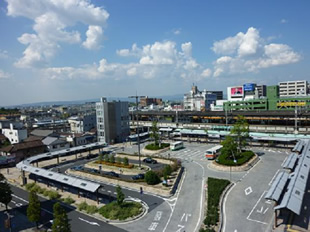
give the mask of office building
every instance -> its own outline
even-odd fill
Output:
[[[130,132],[129,121],[129,117],[128,102],[122,102],[118,101],[108,102],[106,98],[101,98],[101,101],[96,103],[97,130],[97,136],[99,142],[105,142],[109,144],[117,143],[126,141],[127,137],[128,137]]]
[[[141,97],[140,100],[140,106],[144,106],[143,107],[151,105],[162,105],[162,99],[158,98],[150,98],[147,96],[143,96],[145,97]]]
[[[70,124],[70,128],[72,133],[82,133],[90,131],[91,129],[96,127],[96,113],[89,113],[91,114],[87,114],[79,116],[75,116],[71,117],[68,119],[68,123]]]
[[[184,110],[195,111],[202,111],[209,110],[211,105],[215,103],[217,98],[216,94],[211,93],[211,91],[203,90],[204,91],[199,91],[197,87],[193,85],[191,90],[189,94],[185,94],[184,97]]]

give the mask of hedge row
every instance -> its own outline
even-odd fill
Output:
[[[145,148],[149,150],[158,150],[163,149],[170,146],[170,144],[168,143],[161,143],[161,146],[158,145],[160,144],[156,144],[152,143],[145,146]]]
[[[132,164],[125,165],[121,163],[115,163],[103,161],[98,161],[100,160],[94,162],[97,164],[101,164],[105,165],[118,167],[121,168],[126,168],[130,169],[134,168],[134,165]]]
[[[216,161],[217,163],[228,166],[238,166],[242,165],[250,160],[254,155],[255,154],[251,151],[247,151],[243,152],[239,155],[235,157],[237,161],[238,162],[234,163],[234,160],[230,157],[226,155],[223,154],[219,155],[219,156]]]
[[[99,209],[99,213],[104,217],[108,219],[115,220],[124,220],[128,218],[131,218],[138,215],[142,212],[142,206],[140,203],[136,202],[124,202],[120,205],[115,201],[104,206]]]
[[[211,232],[215,231],[215,225],[216,227],[219,221],[219,204],[222,193],[229,184],[230,183],[228,180],[212,178],[209,177],[207,182],[208,188],[208,200],[207,215],[205,219],[204,220],[205,228],[200,230],[200,232]]]
[[[51,200],[53,200],[60,199],[61,195],[56,191],[50,190],[43,188],[42,188],[38,185],[34,183],[28,183],[30,184],[26,184],[26,186],[25,186],[28,192],[29,191],[34,191],[47,197]]]

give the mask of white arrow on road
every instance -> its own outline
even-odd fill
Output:
[[[83,221],[89,224],[94,225],[101,226],[96,222],[91,222],[79,217],[79,220]]]

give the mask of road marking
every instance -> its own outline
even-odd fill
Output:
[[[23,199],[24,198],[19,197],[14,194],[12,194],[13,198],[14,196],[15,198],[27,203],[28,205],[29,202],[28,201]],[[40,209],[48,213],[53,215],[53,212],[47,210],[43,208]],[[21,204],[20,202],[19,204]]]
[[[181,232],[181,228],[182,229],[186,227],[182,225],[178,225],[178,229],[179,228],[176,232]]]
[[[269,208],[268,206],[265,211],[262,213],[265,214]]]
[[[15,204],[16,204],[16,202],[12,200],[10,201]]]
[[[155,230],[158,224],[157,222],[153,222],[149,227],[148,230],[153,231]]]
[[[263,208],[262,206],[260,210],[257,210],[258,213],[262,213],[263,212]]]
[[[183,220],[185,217],[185,222],[187,222],[189,216],[190,218],[191,216],[191,214],[185,213],[184,213],[180,221],[184,221]]]
[[[249,187],[244,190],[246,195],[248,195],[252,193],[253,192],[251,187]]]
[[[272,178],[268,185],[270,186],[278,173],[280,170],[279,168]]]
[[[21,203],[17,203],[16,206],[19,207],[23,206],[23,204]]]
[[[266,204],[272,204],[272,201],[270,200],[265,201]]]
[[[260,201],[266,192],[267,191],[264,191],[254,206],[249,214],[246,219],[252,221],[264,224],[269,224],[267,223],[256,220],[252,219],[250,219],[250,216]]]
[[[285,163],[289,156],[287,156],[283,161],[281,165],[282,168],[284,163]]]
[[[92,225],[101,226],[96,222],[92,222],[88,221],[85,219],[79,217],[79,221],[80,220]]]
[[[154,221],[160,221],[162,215],[162,211],[157,211],[155,217],[154,216]]]

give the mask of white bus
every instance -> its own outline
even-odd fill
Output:
[[[222,145],[218,145],[216,146],[211,148],[206,151],[206,155],[205,155],[207,159],[211,160],[216,158],[219,154],[222,147],[223,147]]]
[[[175,151],[173,150],[178,150],[184,148],[184,145],[182,141],[178,141],[178,142],[171,143],[170,146],[170,150]]]

